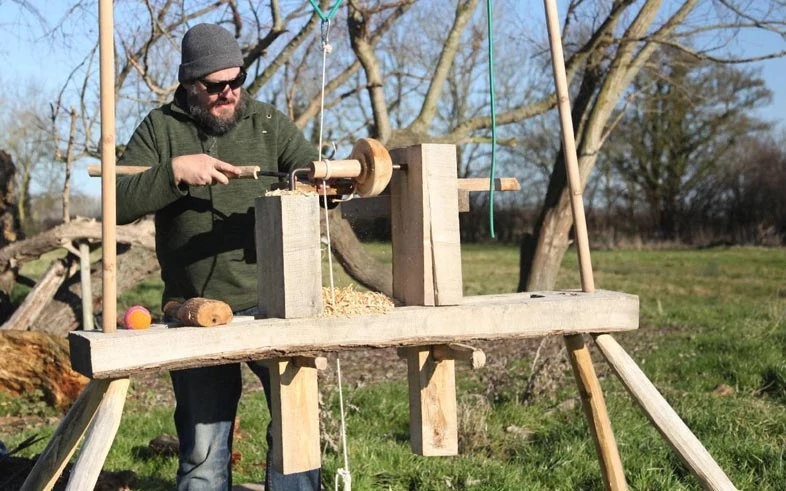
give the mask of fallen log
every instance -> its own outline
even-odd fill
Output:
[[[50,405],[64,410],[71,405],[88,382],[87,378],[72,370],[69,354],[68,342],[62,337],[36,332],[10,331],[0,331],[0,368],[0,390],[12,397],[28,396],[36,391],[40,391],[45,402]]]

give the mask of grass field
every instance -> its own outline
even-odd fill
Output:
[[[602,251],[593,253],[596,287],[640,295],[642,324],[638,331],[615,335],[740,489],[782,490],[786,479],[786,249],[731,248],[706,250]],[[569,372],[553,395],[522,402],[521,393],[529,378],[533,352],[532,343],[495,364],[495,351],[486,351],[490,366],[477,372],[458,369],[461,454],[451,458],[421,458],[409,452],[407,394],[404,364],[373,368],[394,373],[369,384],[361,377],[344,386],[353,487],[357,490],[551,490],[602,489],[599,467]],[[700,490],[698,482],[679,461],[613,375],[600,355],[593,351],[629,484],[635,490]],[[174,434],[170,389],[166,373],[134,379],[120,430],[104,469],[136,471],[141,490],[171,489],[176,467],[175,458],[155,456],[146,451],[147,442],[163,433]],[[463,247],[464,292],[471,295],[514,291],[518,280],[518,249],[494,245]],[[268,418],[261,390],[249,380],[239,413],[240,429],[235,448],[242,457],[234,466],[235,482],[261,481],[264,474],[264,431]],[[53,429],[52,412],[36,401],[0,399],[0,421],[25,418],[33,422],[24,429],[6,424],[0,427],[0,437],[10,448],[34,432],[47,438],[24,453],[29,457],[41,451]],[[321,385],[325,431],[323,483],[332,490],[335,470],[343,465],[338,442],[338,397],[333,376]],[[121,308],[136,303],[157,306],[160,284],[153,279],[119,300]],[[575,255],[569,252],[560,275],[559,288],[579,288]],[[369,245],[370,250],[382,260],[390,260],[389,246]],[[349,279],[336,272],[336,285],[346,285]]]

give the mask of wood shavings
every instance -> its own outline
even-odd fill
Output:
[[[322,291],[324,310],[321,316],[325,317],[330,316],[338,316],[342,315],[347,316],[369,314],[380,314],[385,313],[393,309],[394,305],[393,301],[383,294],[375,292],[360,292],[356,290],[352,284],[347,287],[335,289],[335,304],[332,303],[332,297],[330,288],[323,288]]]
[[[281,189],[276,189],[274,190],[270,190],[265,192],[264,196],[309,196],[315,193],[307,193],[303,191],[299,190]]]

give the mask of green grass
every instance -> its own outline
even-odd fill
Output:
[[[779,490],[786,481],[786,285],[786,249],[733,248],[708,250],[604,251],[592,253],[596,287],[640,295],[641,329],[615,336],[635,360],[740,489]],[[505,386],[492,388],[497,397],[490,397],[485,372],[458,371],[462,450],[460,456],[448,458],[421,458],[410,453],[408,441],[408,409],[404,365],[397,381],[344,387],[353,486],[360,490],[441,490],[450,489],[501,490],[602,489],[599,467],[580,406],[556,406],[577,394],[569,376],[555,397],[521,403],[518,396],[528,379],[532,353],[524,353],[522,359],[507,361]],[[597,353],[593,353],[629,484],[633,490],[695,490],[701,487],[645,417]],[[159,392],[132,387],[119,433],[104,468],[114,470],[133,469],[141,479],[139,489],[171,489],[176,466],[175,458],[152,457],[144,451],[149,440],[162,433],[173,433],[172,407],[158,399],[168,388],[168,375],[160,374]],[[510,246],[463,246],[464,293],[472,295],[515,291],[518,280],[518,249]],[[241,436],[235,444],[243,459],[235,465],[235,482],[261,481],[264,474],[264,429],[269,418],[260,389],[244,394],[240,407]],[[337,441],[338,399],[334,385],[322,384],[323,421]],[[157,304],[160,284],[155,280],[124,296],[121,302]],[[0,398],[0,415],[47,414],[48,409]],[[559,288],[579,288],[575,254],[569,252],[559,277]],[[343,465],[341,454],[329,448],[324,452],[324,485],[332,489],[335,471]],[[0,436],[11,447],[32,433],[51,435],[52,426]],[[370,244],[369,251],[383,260],[390,261],[390,245]],[[350,282],[335,264],[336,285]],[[714,390],[723,383],[734,390],[729,395],[718,395]],[[45,441],[28,450],[26,456],[42,451]]]

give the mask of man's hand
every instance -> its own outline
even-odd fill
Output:
[[[240,175],[241,170],[235,166],[217,159],[206,154],[194,154],[175,157],[172,161],[173,172],[176,185],[184,184],[196,186],[202,186],[214,184],[228,184],[230,177],[236,177]]]

